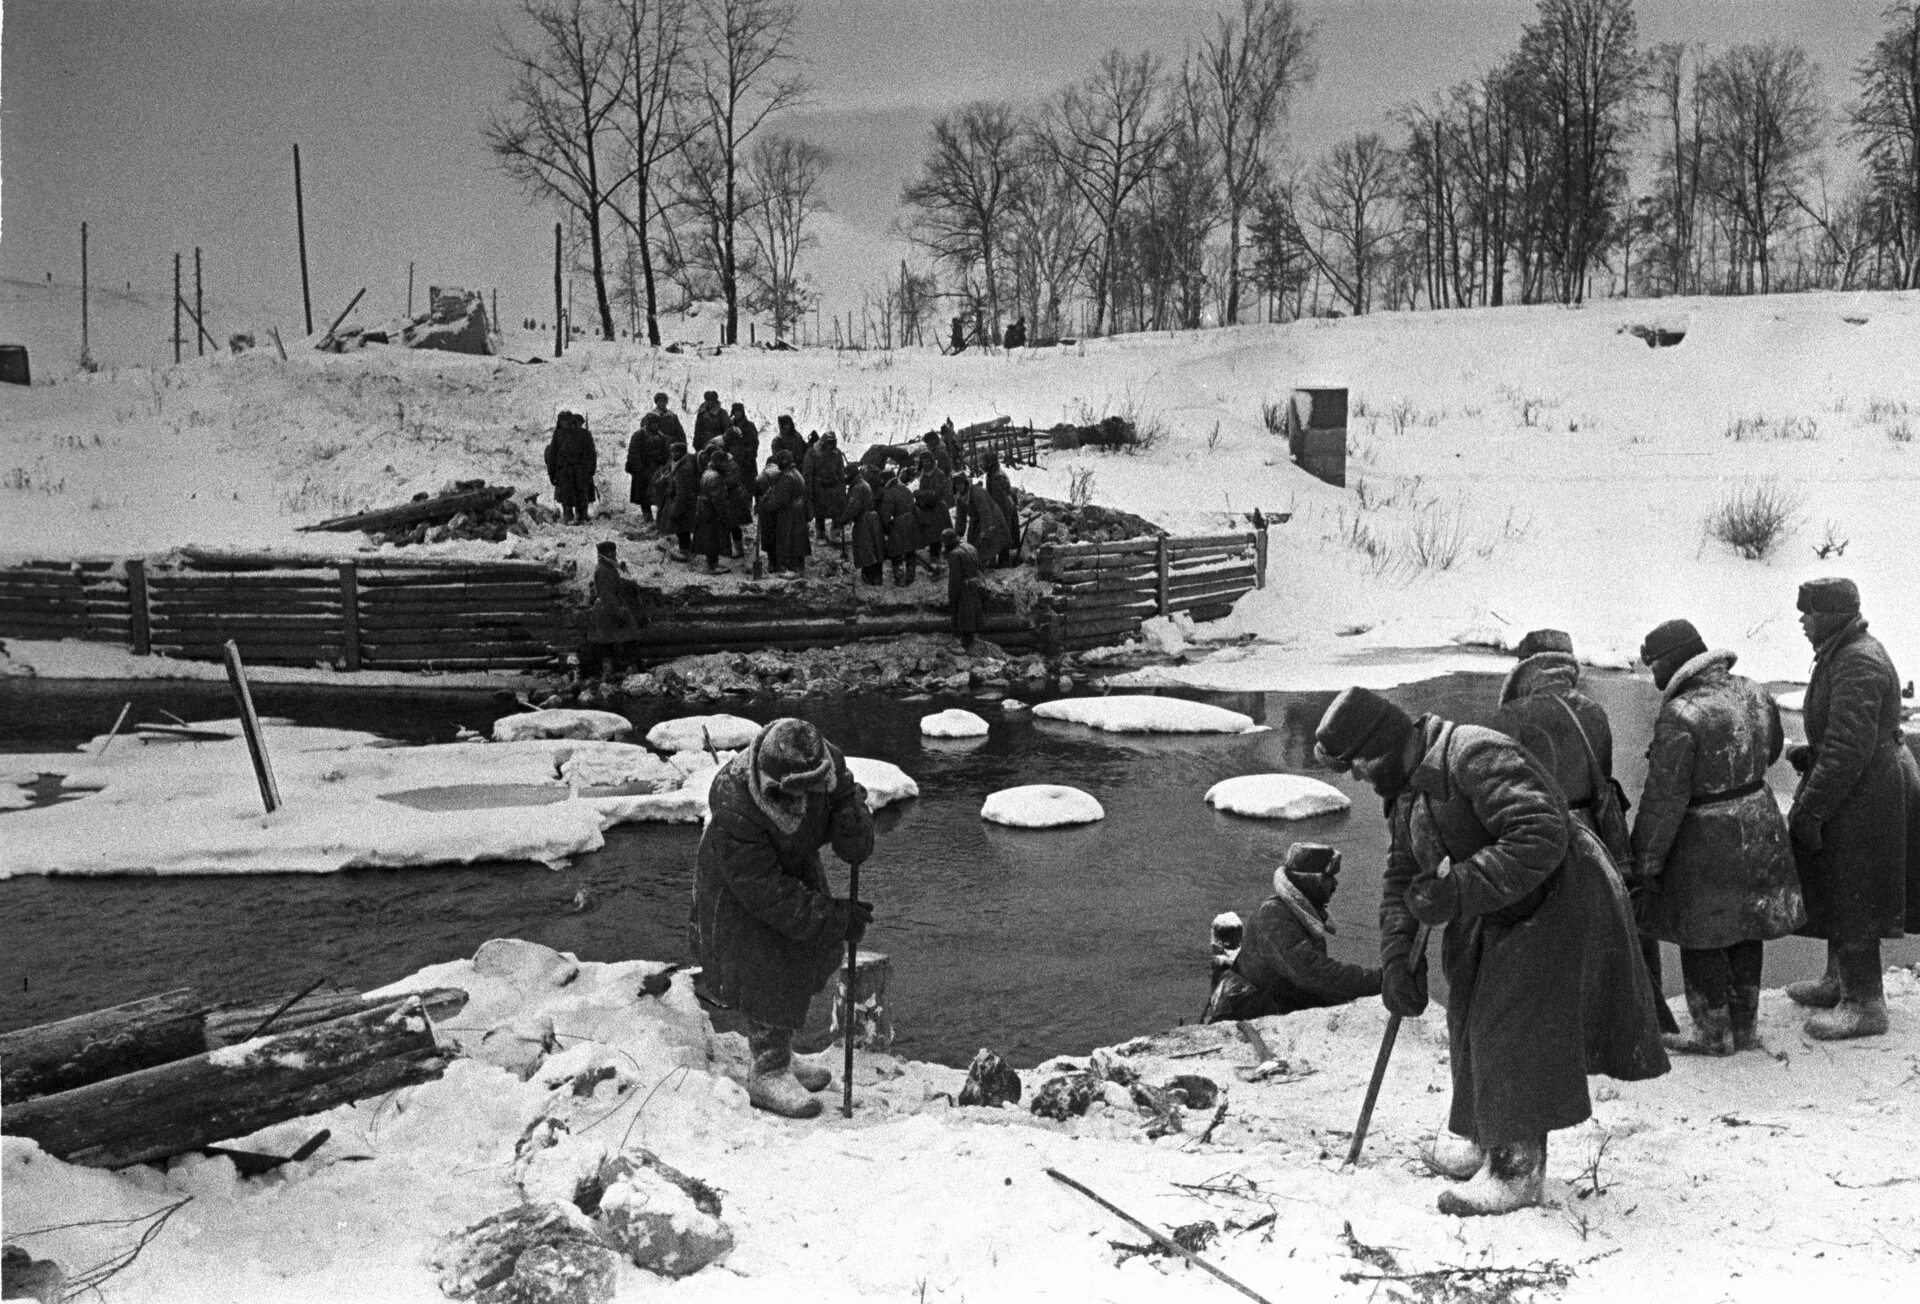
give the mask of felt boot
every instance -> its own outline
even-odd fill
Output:
[[[1533,1139],[1493,1148],[1487,1152],[1487,1161],[1477,1174],[1463,1185],[1442,1191],[1438,1199],[1439,1212],[1460,1217],[1500,1215],[1541,1203],[1546,1155],[1546,1136]]]
[[[1822,978],[1789,983],[1785,988],[1786,995],[1798,1005],[1819,1009],[1831,1009],[1839,1003],[1841,996],[1841,985],[1837,951],[1829,944],[1827,966]]]
[[[1733,1047],[1736,1052],[1765,1049],[1757,1030],[1757,1019],[1759,996],[1759,986],[1736,986],[1731,990],[1728,1011]]]
[[[1692,1026],[1689,1032],[1662,1033],[1662,1043],[1670,1052],[1721,1057],[1733,1054],[1735,1050],[1728,1007],[1724,1006],[1710,1006],[1696,991],[1688,990],[1687,1001]]]
[[[1433,1174],[1455,1181],[1465,1181],[1473,1177],[1485,1165],[1486,1153],[1476,1142],[1446,1130],[1439,1131],[1430,1143],[1422,1148],[1421,1159]]]
[[[749,1099],[754,1107],[789,1118],[804,1119],[818,1115],[822,1109],[821,1101],[804,1087],[789,1066],[776,1073],[766,1074],[755,1072],[747,1084]]]
[[[1837,1004],[1830,1010],[1817,1013],[1808,1019],[1805,1030],[1809,1036],[1821,1040],[1838,1040],[1885,1034],[1889,1027],[1882,980],[1879,943],[1876,939],[1867,943],[1850,945],[1836,954],[1840,980],[1840,995]]]
[[[818,1092],[826,1089],[832,1083],[832,1072],[823,1065],[796,1059],[791,1066],[793,1075],[803,1088],[810,1092]]]

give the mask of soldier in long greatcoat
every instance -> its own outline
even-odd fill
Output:
[[[919,538],[918,519],[913,492],[890,467],[881,472],[882,484],[876,505],[879,522],[885,535],[885,550],[895,585],[904,587],[913,583],[917,572]]]
[[[1007,566],[1014,564],[1019,560],[1022,547],[1021,529],[1016,500],[1009,476],[1002,468],[997,454],[989,451],[983,458],[984,473],[989,494],[1000,509],[1008,528],[1009,547],[996,559],[989,559],[989,565]]]
[[[850,466],[847,473],[847,488],[840,524],[843,531],[851,526],[851,558],[854,566],[858,568],[863,582],[869,585],[880,585],[883,579],[882,568],[885,558],[884,537],[875,505],[875,497],[869,473]]]
[[[1585,1075],[1591,1070],[1630,1080],[1658,1076],[1668,1067],[1624,900],[1611,886],[1606,850],[1587,828],[1569,818],[1565,797],[1537,760],[1506,735],[1424,714],[1417,721],[1379,695],[1355,686],[1336,696],[1316,729],[1316,758],[1336,771],[1350,768],[1386,799],[1391,841],[1380,912],[1383,1000],[1390,1012],[1416,1017],[1427,1003],[1423,928],[1445,927],[1442,952],[1450,993],[1447,1014],[1453,1087],[1449,1127],[1461,1144],[1428,1157],[1436,1169],[1469,1181],[1440,1195],[1440,1211],[1462,1215],[1502,1213],[1541,1202],[1548,1132],[1580,1124],[1592,1114]],[[1621,990],[1595,991],[1587,978],[1595,970],[1620,975]],[[1595,964],[1591,947],[1612,953]]]
[[[1806,1024],[1807,1034],[1823,1040],[1878,1035],[1888,1031],[1879,943],[1910,928],[1916,904],[1908,900],[1908,800],[1912,797],[1914,761],[1902,738],[1900,680],[1885,647],[1867,631],[1857,587],[1848,579],[1828,577],[1802,583],[1797,597],[1803,631],[1816,652],[1804,703],[1805,745],[1787,753],[1801,776],[1788,819],[1807,913],[1806,934],[1828,941],[1828,968],[1821,980],[1790,984],[1786,993],[1799,1004],[1817,1008]]]
[[[838,533],[838,522],[845,506],[847,461],[840,449],[835,432],[828,430],[805,455],[800,467],[817,536],[822,541],[827,540],[830,523]]]
[[[556,501],[562,508],[564,523],[586,524],[588,518],[588,505],[596,495],[594,479],[597,468],[597,454],[593,439],[584,417],[570,411],[562,411],[558,416],[549,444],[545,451],[545,463]]]

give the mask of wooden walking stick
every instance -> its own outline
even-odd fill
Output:
[[[1348,1165],[1356,1164],[1363,1150],[1371,1119],[1403,1017],[1397,1013],[1390,1015],[1376,1059],[1372,1074],[1350,1147],[1344,1163]],[[1423,925],[1416,932],[1413,950],[1414,957],[1425,957],[1430,929]]]
[[[1198,1254],[1121,1209],[1086,1186],[1056,1169],[1049,1167],[1044,1170],[1050,1177],[1079,1192],[1148,1236],[1163,1250],[1181,1255],[1188,1261],[1244,1295],[1263,1304],[1271,1304],[1266,1298],[1230,1276]]]
[[[854,1026],[854,999],[858,943],[850,937],[846,944],[842,1028],[844,1045],[842,1118],[851,1119],[853,1111]],[[850,867],[849,894],[850,907],[857,909],[860,861],[853,861]]]

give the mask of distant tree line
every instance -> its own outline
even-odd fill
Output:
[[[661,343],[658,319],[667,304],[716,299],[726,307],[722,343],[737,342],[741,313],[768,313],[783,336],[812,304],[815,291],[798,263],[813,239],[807,222],[825,207],[819,188],[830,158],[818,145],[773,130],[770,119],[805,99],[806,86],[794,69],[792,47],[799,10],[796,0],[521,0],[531,35],[501,49],[516,73],[506,104],[483,129],[502,168],[533,196],[560,206],[576,266],[591,282],[600,335],[616,338],[615,306],[623,307],[635,336]]]

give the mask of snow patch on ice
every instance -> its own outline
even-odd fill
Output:
[[[981,811],[981,818],[990,822],[1017,828],[1046,828],[1094,822],[1104,819],[1105,813],[1100,803],[1089,794],[1079,789],[1062,785],[1040,784],[1019,786],[995,792],[986,799]]]
[[[867,803],[870,809],[876,811],[893,803],[921,795],[917,782],[897,766],[883,760],[861,757],[847,757],[846,761],[853,776],[867,791]]]
[[[955,708],[923,717],[920,722],[920,732],[927,737],[944,739],[982,737],[989,733],[989,725],[983,718],[967,710]]]
[[[713,749],[734,750],[744,748],[759,732],[762,726],[754,721],[728,714],[690,716],[664,721],[654,726],[645,737],[648,745],[662,752],[677,753],[703,750],[710,745]]]
[[[1351,801],[1343,792],[1325,782],[1301,775],[1273,773],[1234,777],[1217,783],[1206,792],[1205,801],[1216,809],[1252,818],[1296,820],[1349,809]]]
[[[493,738],[497,742],[514,742],[538,739],[583,739],[610,740],[630,732],[633,727],[632,722],[615,713],[595,710],[555,708],[504,716],[495,723]]]
[[[1033,709],[1037,718],[1078,723],[1109,732],[1218,733],[1236,734],[1252,731],[1257,727],[1249,716],[1212,705],[1175,698],[1140,695],[1115,695],[1103,697],[1067,698],[1042,703]]]

